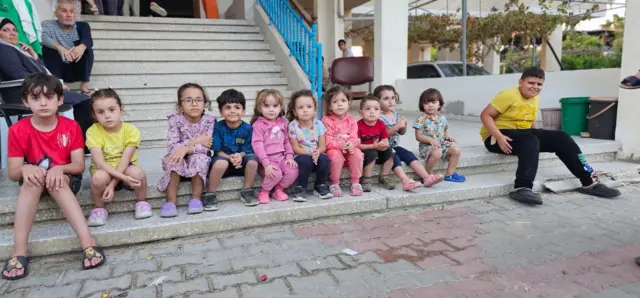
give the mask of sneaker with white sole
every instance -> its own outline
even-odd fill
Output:
[[[135,204],[135,219],[143,219],[148,218],[152,216],[152,208],[150,204],[148,202],[144,201],[140,201]]]
[[[108,217],[108,213],[106,209],[102,208],[95,208],[91,210],[88,220],[88,225],[92,227],[102,226],[105,225]]]

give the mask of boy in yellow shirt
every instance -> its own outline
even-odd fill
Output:
[[[542,199],[531,190],[537,171],[540,152],[550,152],[555,153],[575,177],[579,178],[583,186],[577,190],[582,193],[605,198],[612,198],[620,195],[619,191],[598,182],[595,176],[595,172],[588,164],[579,147],[569,135],[561,131],[537,129],[535,123],[539,102],[539,95],[544,84],[545,74],[541,68],[532,67],[525,70],[522,75],[518,87],[501,91],[487,106],[481,113],[481,120],[483,124],[480,133],[486,148],[491,152],[495,153],[519,156],[514,189],[509,195],[510,198],[527,204],[538,205],[542,204]]]

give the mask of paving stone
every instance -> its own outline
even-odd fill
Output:
[[[609,288],[599,293],[588,294],[584,295],[580,295],[579,298],[636,298],[639,296],[635,296],[616,288]]]
[[[234,287],[224,291],[212,293],[202,294],[191,294],[190,293],[189,298],[238,298],[237,291]]]
[[[264,244],[246,246],[245,248],[248,255],[253,255],[263,253],[271,253],[276,254],[285,252],[285,250],[282,245],[275,243],[262,243]]]
[[[412,264],[405,260],[400,260],[392,263],[372,264],[373,268],[385,276],[389,276],[394,274],[406,272],[414,272],[421,271],[421,269]]]
[[[282,266],[267,268],[259,268],[255,271],[260,275],[264,274],[270,279],[272,279],[284,276],[288,276],[292,275],[297,276],[301,274],[300,268],[294,263],[290,263]]]
[[[55,275],[37,276],[28,275],[27,277],[19,280],[13,281],[9,284],[8,290],[9,292],[13,291],[17,289],[26,288],[37,286],[52,286],[56,284],[58,276],[56,273]]]
[[[385,262],[374,252],[370,251],[365,251],[367,252],[362,253],[352,256],[345,254],[338,255],[338,259],[339,258],[345,263],[350,266],[356,266],[363,263],[381,263]]]
[[[70,284],[61,286],[53,287],[39,287],[30,289],[28,293],[27,298],[40,298],[44,297],[51,298],[60,298],[77,297],[79,291],[81,287],[81,282],[76,282]]]
[[[239,284],[248,283],[255,283],[256,279],[255,275],[250,269],[241,273],[229,275],[211,275],[213,286],[215,290],[221,290],[228,286]]]
[[[204,252],[221,250],[223,248],[222,247],[218,239],[214,238],[213,238],[209,240],[210,241],[199,243],[184,243],[182,249],[183,254],[194,254],[198,252]]]
[[[110,265],[121,263],[126,263],[133,262],[136,255],[135,251],[131,250],[123,252],[118,253],[114,253],[109,250],[106,250],[105,253],[108,257],[108,261]]]
[[[247,245],[254,244],[256,244],[260,242],[256,236],[251,235],[247,236],[241,235],[242,236],[237,236],[226,238],[221,241],[223,246],[228,248]]]
[[[424,259],[415,263],[419,268],[426,269],[435,267],[446,266],[450,266],[457,265],[457,263],[446,257],[440,254],[432,256],[431,256]]]
[[[4,294],[3,293],[2,298],[22,298],[30,291],[28,290],[17,290],[19,291],[14,291],[8,294]],[[41,295],[40,297],[42,297]]]
[[[632,283],[628,284],[616,285],[615,287],[629,294],[635,295],[636,297],[640,297],[640,283]]]
[[[114,289],[125,290],[130,288],[131,286],[132,275],[128,274],[120,277],[103,280],[100,280],[99,282],[88,280],[84,282],[81,291],[80,296],[84,296],[90,294],[100,291],[106,291],[104,290]]]
[[[213,264],[196,266],[186,266],[186,279],[190,279],[199,275],[215,273],[219,273],[224,274],[231,272],[231,266],[229,261],[221,261]]]
[[[408,272],[403,274],[418,283],[418,285],[423,286],[428,286],[440,282],[447,281],[451,281],[458,280],[458,278],[444,268],[438,267],[440,268],[434,268],[428,269],[424,271],[418,272]]]
[[[241,258],[233,259],[231,261],[231,265],[234,270],[239,271],[245,269],[245,268],[264,267],[274,266],[274,262],[271,259],[268,254],[262,254]]]
[[[166,256],[177,256],[178,254],[178,246],[176,245],[168,245],[170,246],[159,248],[149,249],[145,249],[138,251],[137,256],[139,261],[140,260],[145,259],[150,256],[152,256],[155,258]]]
[[[142,287],[144,288],[139,288],[128,292],[127,296],[125,297],[130,298],[149,298],[156,297],[157,289],[156,287]],[[110,295],[110,297],[119,297],[117,294],[115,295]]]
[[[179,268],[175,268],[169,271],[151,272],[141,272],[137,274],[137,287],[142,287],[146,286],[150,284],[156,280],[161,277],[165,277],[163,282],[178,282],[182,281],[181,273]]]
[[[115,265],[113,272],[113,276],[116,277],[125,274],[129,273],[146,271],[147,272],[154,272],[158,270],[157,262],[155,259],[153,260],[134,263],[120,264]]]
[[[297,277],[288,277],[287,279],[295,292],[299,294],[304,294],[322,288],[331,287],[336,286],[336,282],[325,272],[321,272],[313,276]]]
[[[272,260],[275,265],[282,265],[294,262],[313,259],[317,257],[309,250],[299,250],[295,251],[291,251],[274,254],[269,254]]]
[[[263,298],[288,297],[290,294],[289,288],[285,284],[284,280],[278,279],[272,282],[268,283],[264,283],[255,285],[242,285],[241,290],[244,298]]]
[[[180,294],[186,294],[192,292],[207,293],[209,292],[208,283],[205,278],[199,278],[183,282],[175,283],[164,283],[161,285],[162,291],[162,297],[169,297]]]
[[[233,249],[207,252],[206,255],[206,259],[208,263],[214,263],[226,260],[248,256],[243,249],[239,248],[235,248]]]
[[[268,241],[286,239],[296,239],[297,237],[295,233],[291,230],[284,230],[284,231],[265,233],[258,234],[258,238],[262,241]]]
[[[163,270],[175,266],[183,265],[188,264],[192,264],[196,265],[203,264],[203,260],[202,256],[198,255],[181,255],[183,256],[167,257],[161,259],[162,265]]]
[[[319,270],[331,268],[336,268],[340,269],[346,267],[341,263],[340,263],[336,257],[326,257],[328,258],[311,260],[300,262],[300,265],[306,270],[310,272],[315,270]]]

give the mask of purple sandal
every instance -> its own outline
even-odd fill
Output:
[[[198,199],[191,199],[188,203],[188,214],[195,214],[202,213],[204,210],[202,201]]]
[[[162,205],[160,216],[164,218],[172,217],[176,217],[178,214],[176,205],[173,203],[168,203],[170,202],[163,204],[163,207]]]

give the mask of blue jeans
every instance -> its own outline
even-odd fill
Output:
[[[317,165],[313,163],[312,156],[308,155],[298,155],[293,159],[298,163],[299,175],[297,181],[297,185],[301,186],[306,189],[307,189],[310,176],[313,171],[317,172],[316,173],[316,177],[315,184],[316,187],[322,184],[326,184],[328,178],[329,170],[329,166],[330,162],[328,157],[324,152],[319,156]]]
[[[398,146],[397,146],[393,148],[395,152],[393,169],[397,168],[396,167],[401,165],[401,162],[403,162],[407,165],[409,165],[414,161],[418,160],[418,158],[410,151],[402,147]]]

